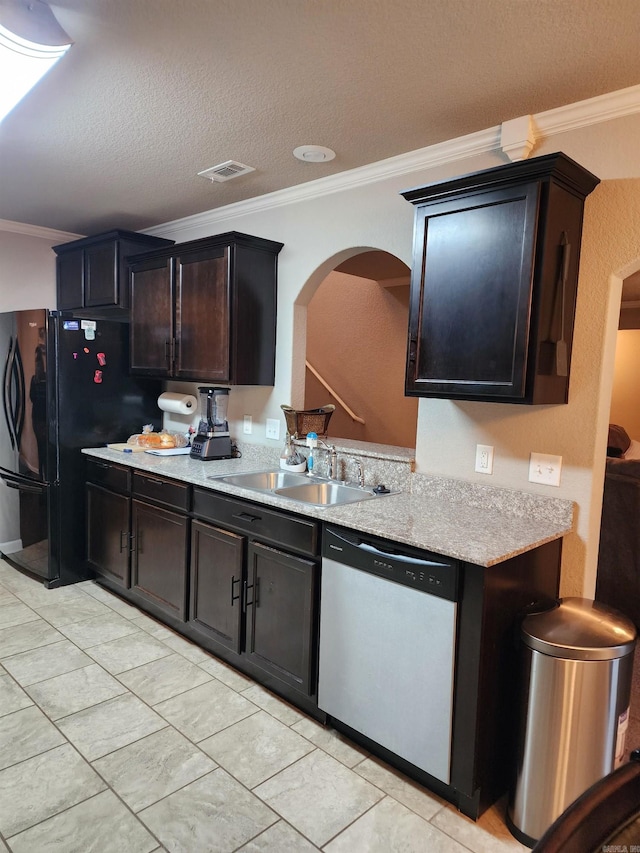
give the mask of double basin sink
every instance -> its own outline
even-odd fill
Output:
[[[307,474],[290,472],[282,470],[267,470],[229,475],[213,475],[211,479],[262,493],[270,493],[309,505],[322,507],[337,506],[375,498],[379,495],[372,490],[355,485],[338,482],[318,477],[310,478]]]

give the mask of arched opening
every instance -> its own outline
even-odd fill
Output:
[[[409,300],[410,270],[404,262],[390,253],[379,250],[354,250],[354,254],[338,263],[318,284],[308,303],[306,319],[306,359],[304,405],[306,409],[319,407],[330,402],[337,405],[329,426],[329,436],[404,447],[415,447],[418,400],[404,396],[404,379]]]

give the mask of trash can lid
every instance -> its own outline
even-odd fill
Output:
[[[634,623],[620,612],[598,602],[583,598],[568,597],[559,600],[557,606],[542,612],[531,614],[524,619],[521,628],[523,642],[531,648],[549,656],[578,660],[609,660],[622,657],[634,651],[637,631]]]

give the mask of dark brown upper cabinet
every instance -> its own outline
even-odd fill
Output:
[[[57,255],[57,310],[68,310],[93,316],[108,316],[117,319],[128,319],[129,293],[127,271],[127,258],[138,253],[172,245],[173,241],[125,230],[115,230],[52,247]]]
[[[600,180],[560,152],[405,191],[401,195],[416,206],[405,394],[413,396],[535,404],[567,403],[584,201]]]
[[[152,252],[136,257],[129,270],[131,308],[131,372],[177,379],[250,385],[273,385],[275,365],[277,258],[283,244],[230,231],[219,236],[178,244],[169,249]]]

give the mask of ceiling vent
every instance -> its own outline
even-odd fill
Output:
[[[256,170],[255,168],[232,160],[228,160],[216,166],[198,173],[198,175],[215,182],[223,182]]]

